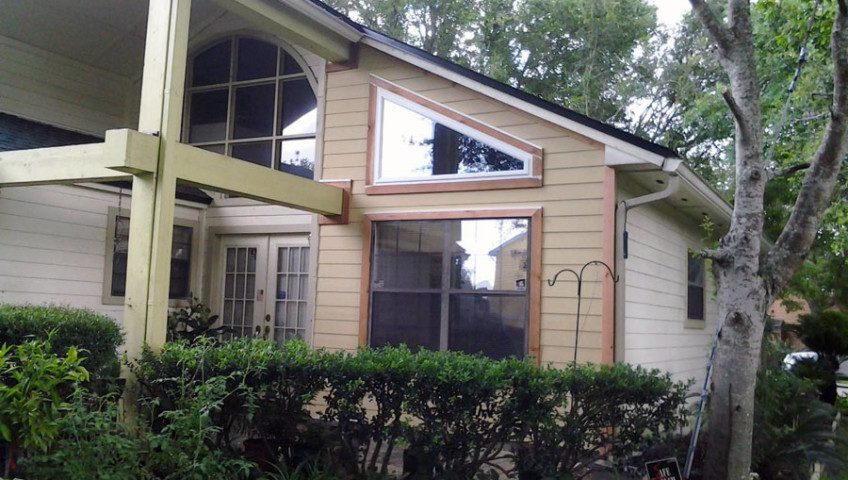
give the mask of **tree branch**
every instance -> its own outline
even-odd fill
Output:
[[[726,57],[732,46],[732,35],[730,31],[723,21],[719,19],[708,5],[705,0],[690,0],[693,10],[707,30],[714,41],[717,44],[722,55]]]
[[[808,169],[812,165],[809,163],[800,163],[786,168],[780,171],[773,172],[770,176],[770,180],[781,178],[788,177],[799,171]]]
[[[799,194],[790,217],[774,247],[768,254],[763,272],[770,295],[777,295],[803,261],[818,231],[823,213],[830,202],[842,162],[848,152],[848,0],[839,0],[831,37],[831,53],[834,65],[833,74],[834,85],[830,119],[825,135],[808,168]]]

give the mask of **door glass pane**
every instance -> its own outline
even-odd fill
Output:
[[[246,80],[276,76],[275,75],[277,68],[277,54],[278,48],[271,44],[258,40],[247,38],[239,38],[238,43],[237,74],[236,73],[237,80]]]
[[[449,337],[448,349],[473,353],[481,353],[492,358],[499,359],[511,356],[522,358],[525,354],[527,313],[527,299],[525,295],[501,295],[455,294],[450,296]]]
[[[414,350],[420,347],[438,350],[440,341],[440,325],[441,295],[437,293],[408,293],[374,292],[372,296],[371,337],[371,346],[396,345],[405,344]]]
[[[222,310],[222,324],[234,327],[234,335],[252,335],[253,321],[256,307],[255,303],[256,261],[257,249],[253,247],[227,247],[225,255],[225,265]]]
[[[288,80],[281,82],[281,120],[278,131],[285,135],[295,135],[314,134],[316,130],[317,110],[317,100],[309,83],[305,78],[295,80]]]
[[[250,138],[271,136],[273,132],[275,84],[271,83],[260,85],[235,88],[235,112],[233,138]]]
[[[312,179],[314,175],[315,149],[315,138],[304,139],[286,140],[280,142],[279,151],[279,169],[284,172],[299,176],[305,178]]]
[[[275,331],[274,338],[280,341],[298,337],[303,338],[308,321],[308,313],[306,301],[307,296],[308,276],[300,272],[304,257],[308,259],[309,247],[278,247],[277,256],[277,262],[275,316]]]
[[[256,142],[232,144],[231,151],[231,156],[235,158],[266,167],[271,167],[272,147],[271,141],[266,141],[262,142]]]
[[[231,40],[227,39],[214,45],[196,56],[193,61],[192,82],[192,86],[200,86],[224,83],[229,82],[231,44]]]
[[[224,140],[226,136],[228,103],[228,89],[217,90],[195,93],[191,95],[189,134],[189,142],[207,142]]]

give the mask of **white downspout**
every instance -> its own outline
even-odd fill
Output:
[[[614,361],[619,362],[624,360],[625,346],[625,331],[626,273],[625,262],[627,258],[627,250],[628,234],[626,226],[628,211],[632,209],[668,198],[679,190],[680,178],[676,172],[677,168],[682,164],[681,159],[667,158],[663,161],[662,170],[668,174],[666,188],[661,191],[652,193],[618,202],[616,208],[615,235],[615,270],[619,280],[615,289]]]

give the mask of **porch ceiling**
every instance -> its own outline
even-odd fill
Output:
[[[140,73],[143,60],[144,42],[148,2],[144,0],[3,0],[0,18],[0,34],[39,48],[91,66],[127,77],[136,77]]]
[[[140,79],[143,65],[148,5],[148,0],[3,0],[0,4],[0,36],[4,36],[102,70],[135,80]],[[281,1],[249,0],[192,0],[190,36],[201,34],[210,24],[222,17],[228,11],[241,17],[255,28],[283,38],[291,43],[300,45],[332,61],[342,61],[349,51],[349,38],[337,28],[325,25]]]

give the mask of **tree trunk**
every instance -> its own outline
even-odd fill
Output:
[[[703,253],[713,260],[718,285],[719,319],[722,327],[713,368],[707,434],[705,476],[706,480],[748,480],[750,473],[756,376],[759,364],[766,309],[803,261],[816,235],[822,215],[829,203],[843,159],[848,151],[848,0],[837,0],[837,13],[833,26],[831,40],[834,84],[830,120],[819,148],[814,155],[789,219],[776,243],[761,264],[761,237],[763,230],[763,199],[767,175],[763,154],[763,130],[749,0],[727,0],[726,21],[715,15],[707,0],[690,0],[694,11],[715,43],[715,53],[730,82],[730,89],[723,94],[735,121],[736,169],[736,192],[730,228],[717,250]]]
[[[759,355],[764,327],[765,303],[763,287],[743,269],[718,267],[716,269],[719,286],[718,290],[719,316],[724,322],[718,343],[711,385],[705,460],[705,479],[717,479],[747,480],[751,465],[751,442],[753,431],[754,393],[760,360]]]

